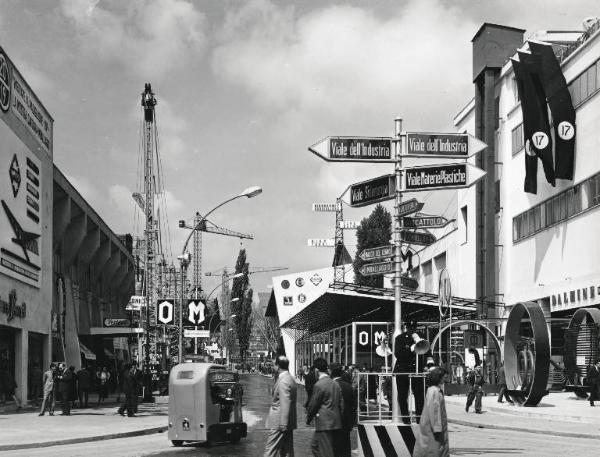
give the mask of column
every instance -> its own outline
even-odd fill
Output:
[[[19,400],[21,400],[23,406],[27,405],[28,381],[28,362],[29,358],[28,349],[28,331],[24,329],[20,329],[15,332],[15,380],[17,384],[16,395]]]

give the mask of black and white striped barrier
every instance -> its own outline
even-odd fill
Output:
[[[419,433],[418,424],[409,425],[403,424],[374,424],[362,423],[357,425],[359,442],[358,453],[359,457],[411,457],[414,449],[416,437]]]

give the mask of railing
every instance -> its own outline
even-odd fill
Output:
[[[426,389],[426,373],[400,373],[378,372],[361,372],[358,374],[357,409],[358,423],[371,422],[392,422],[392,390],[397,376],[407,376],[409,381],[408,416],[400,416],[400,420],[412,423],[419,422],[415,405],[416,404],[413,391],[414,383],[422,383],[423,401],[424,404]]]
[[[582,33],[582,34],[576,41],[561,49],[557,51],[557,60],[561,63],[570,55],[577,49],[595,33],[600,27],[600,20],[597,20],[594,24],[589,27],[589,29]]]

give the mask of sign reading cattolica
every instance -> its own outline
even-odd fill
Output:
[[[387,137],[328,137],[313,145],[307,149],[327,161],[354,162],[388,162],[392,160],[392,155],[391,138]]]
[[[388,200],[395,198],[395,177],[393,174],[389,174],[366,181],[350,185],[350,206],[355,207],[361,207]]]

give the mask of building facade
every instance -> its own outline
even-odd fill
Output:
[[[16,380],[16,396],[26,402],[31,369],[36,366],[45,369],[51,361],[66,361],[77,368],[86,360],[114,358],[129,352],[127,338],[132,330],[119,326],[126,323],[125,307],[134,289],[133,259],[130,251],[53,164],[53,119],[4,51],[0,48],[0,199],[0,319],[0,368]],[[81,344],[81,339],[87,339],[87,344]]]

